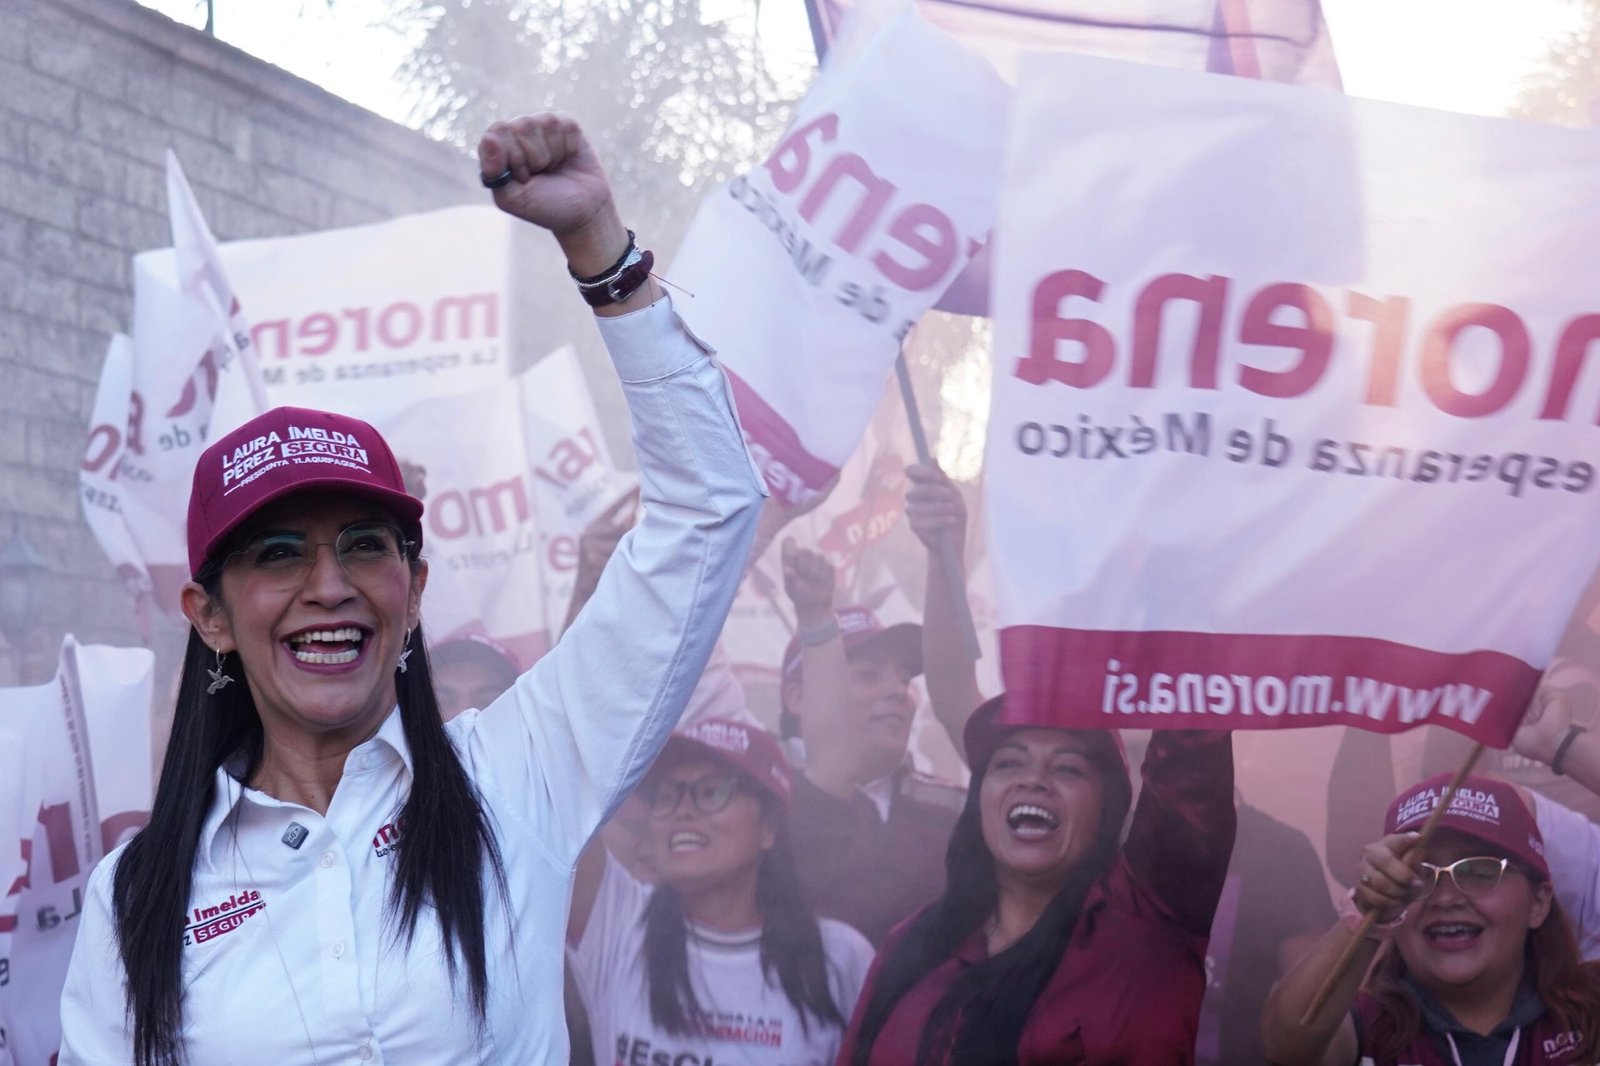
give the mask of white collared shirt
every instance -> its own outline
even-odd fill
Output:
[[[645,511],[639,526],[620,545],[593,598],[559,645],[487,709],[460,715],[445,726],[490,815],[503,855],[510,908],[491,884],[485,888],[490,1004],[481,1034],[462,977],[450,985],[437,929],[424,914],[409,945],[387,907],[397,814],[409,792],[412,766],[399,712],[392,712],[372,738],[351,751],[326,815],[244,788],[223,769],[196,854],[184,945],[184,1030],[187,1061],[193,1065],[370,1063],[566,1063],[568,1055],[562,999],[564,937],[574,864],[587,839],[642,775],[672,730],[703,668],[738,586],[764,489],[744,447],[725,379],[663,299],[644,311],[599,321],[630,403]],[[123,969],[111,912],[111,873],[120,848],[94,870],[62,1002],[62,1066],[131,1063]]]

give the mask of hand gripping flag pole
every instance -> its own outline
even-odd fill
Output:
[[[982,657],[975,625],[965,591],[960,560],[957,555],[955,540],[947,532],[939,537],[936,550],[939,567],[950,587],[962,630],[966,648],[973,661]],[[927,464],[933,463],[903,347],[896,359],[896,373],[918,463]]]
[[[1376,911],[1368,911],[1364,915],[1355,935],[1337,960],[1334,967],[1318,989],[1300,1020],[1301,1027],[1310,1027],[1350,968],[1356,954],[1376,920]],[[1484,752],[1486,746],[1479,741],[1472,748],[1463,764],[1453,777],[1430,816],[1421,829],[1418,838],[1401,858],[1409,864],[1425,850],[1445,813],[1453,801],[1455,794]]]

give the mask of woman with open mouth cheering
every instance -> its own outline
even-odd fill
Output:
[[[196,466],[188,522],[190,572],[182,607],[192,624],[172,731],[149,826],[94,870],[64,992],[62,1064],[552,1063],[566,1059],[561,947],[573,867],[584,844],[638,780],[673,729],[717,637],[739,581],[763,494],[731,409],[725,377],[680,323],[649,273],[651,259],[622,225],[596,154],[571,118],[548,113],[495,124],[479,143],[482,178],[503,210],[553,233],[585,300],[595,308],[631,409],[645,510],[583,612],[555,649],[487,707],[442,722],[422,638],[424,503],[409,493],[388,444],[366,423],[326,412],[279,408],[216,440]]]
[[[947,853],[947,887],[942,897],[891,933],[874,964],[841,1053],[841,1066],[944,1066],[948,1064],[1191,1064],[1205,982],[1205,947],[1230,856],[1235,826],[1230,733],[1163,730],[1154,736],[1145,759],[1143,788],[1126,842],[1119,844],[1132,786],[1120,744],[1112,731],[1054,729],[1009,712],[1000,696],[974,711],[964,733],[972,780]]]
[[[940,898],[892,931],[877,957],[851,1023],[839,1066],[1088,1066],[1183,1066],[1194,1062],[1210,927],[1222,892],[1236,829],[1231,733],[1178,730],[1156,731],[1143,763],[1143,786],[1125,843],[1122,835],[1133,787],[1121,742],[1114,731],[1060,729],[1055,707],[1029,707],[1002,696],[983,702],[955,609],[961,598],[936,561],[941,538],[953,536],[959,558],[967,513],[959,492],[935,466],[919,465],[908,469],[907,517],[913,531],[929,549],[928,599],[923,634],[929,700],[947,720],[974,706],[962,732],[971,781],[946,854],[946,887]]]
[[[1263,1043],[1270,1061],[1281,1066],[1360,1063],[1438,1066],[1585,1064],[1600,1060],[1600,977],[1592,964],[1582,964],[1568,920],[1553,895],[1542,835],[1514,786],[1498,779],[1468,777],[1457,791],[1426,848],[1415,850],[1418,830],[1437,807],[1451,775],[1442,773],[1399,795],[1388,808],[1384,838],[1366,848],[1342,920],[1275,988],[1263,1016]],[[1304,1015],[1341,954],[1360,932],[1364,913],[1377,917],[1320,1013],[1302,1026]]]
[[[634,880],[597,840],[586,850],[578,868],[569,931],[572,965],[589,1014],[596,1062],[703,1063],[724,1066],[831,1066],[873,953],[864,936],[839,921],[816,918],[803,897],[787,826],[793,774],[776,739],[754,724],[706,717],[672,738],[638,792],[650,812],[648,833],[659,884],[653,888]]]

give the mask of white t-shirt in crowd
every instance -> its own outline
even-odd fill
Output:
[[[1585,961],[1600,961],[1600,829],[1586,817],[1535,791],[1529,790],[1538,827],[1543,838],[1555,896],[1567,913]]]
[[[687,961],[700,1013],[699,1033],[679,1035],[665,1032],[652,1022],[644,961],[644,913],[653,888],[635,880],[609,856],[601,887],[581,943],[570,951],[572,969],[589,1015],[596,1066],[832,1066],[842,1039],[842,1029],[807,1016],[808,1029],[776,979],[761,973],[759,928],[740,933],[724,933],[689,924]],[[870,943],[850,926],[831,919],[819,919],[832,996],[843,1018],[850,1018],[874,954]]]

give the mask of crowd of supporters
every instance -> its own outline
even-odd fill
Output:
[[[962,642],[954,589],[937,569],[940,537],[962,544],[968,518],[961,491],[932,465],[910,467],[906,516],[929,552],[924,624],[883,625],[869,607],[836,603],[834,569],[821,554],[785,538],[778,546],[796,632],[780,663],[780,713],[771,733],[752,715],[690,714],[639,790],[591,845],[580,864],[569,932],[574,1063],[1249,1063],[1592,1062],[1600,1053],[1600,986],[1583,962],[1600,948],[1600,744],[1573,723],[1572,698],[1542,704],[1487,778],[1469,778],[1464,793],[1493,796],[1498,822],[1450,815],[1424,855],[1411,855],[1395,812],[1443,792],[1445,773],[1400,794],[1388,738],[1346,729],[1330,778],[1327,840],[1318,842],[1239,795],[1227,733],[1066,731],[1008,717],[1003,695],[986,699]],[[919,772],[910,745],[920,704],[947,734],[969,770],[964,783]],[[609,518],[587,534],[579,589],[591,589],[625,526]],[[1358,959],[1314,1021],[1301,1015],[1352,939]],[[737,681],[714,659],[699,706],[724,713]],[[1423,763],[1429,771],[1459,763],[1465,746],[1430,737]],[[1495,907],[1515,890],[1519,902],[1507,915]],[[768,541],[780,535],[782,516],[766,521]]]
[[[1306,835],[1238,797],[1231,733],[1164,729],[1151,736],[1063,728],[1050,710],[981,690],[961,624],[965,584],[939,561],[961,556],[969,517],[960,491],[933,465],[910,467],[906,514],[929,565],[923,623],[883,626],[868,606],[838,603],[833,565],[783,532],[793,511],[765,502],[715,362],[677,318],[617,211],[594,151],[569,117],[547,114],[494,125],[479,145],[484,181],[504,210],[553,233],[607,340],[634,418],[642,486],[585,533],[567,632],[526,672],[492,639],[455,639],[422,652],[423,503],[372,426],[332,413],[279,407],[212,443],[194,472],[184,610],[191,624],[172,735],[149,825],[91,875],[63,1003],[62,1063],[248,1061],[547,1061],[569,1047],[573,1061],[618,1066],[1313,1063],[1386,1066],[1592,1064],[1600,1053],[1600,833],[1600,743],[1578,718],[1587,678],[1543,690],[1494,775],[1467,777],[1448,801],[1448,771],[1400,789],[1387,740],[1350,730],[1329,783],[1328,872]],[[774,731],[750,714],[715,642],[747,558],[777,549],[795,636],[778,664],[781,706]],[[279,463],[230,488],[229,450],[306,435],[308,428],[370,439],[360,461]],[[959,781],[920,773],[911,752],[921,685],[929,711],[966,765]],[[565,1025],[555,991],[565,957]],[[1346,884],[1336,913],[1327,877]],[[1440,807],[1439,832],[1418,833]]]

